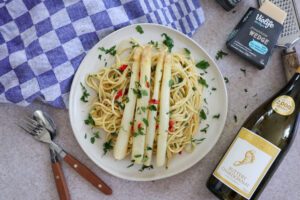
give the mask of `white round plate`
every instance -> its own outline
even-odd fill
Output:
[[[153,24],[140,24],[144,30],[143,34],[138,33],[135,29],[137,25],[135,24],[116,31],[107,36],[95,45],[84,58],[79,67],[73,81],[70,94],[69,114],[72,127],[75,137],[83,150],[93,162],[101,168],[114,176],[129,180],[140,181],[148,181],[160,179],[172,176],[184,171],[191,167],[203,158],[215,145],[221,134],[226,120],[228,103],[227,92],[223,78],[216,64],[206,52],[195,42],[183,34],[173,29],[161,25]],[[100,52],[97,48],[102,47],[109,48],[114,45],[118,45],[121,41],[131,38],[137,39],[141,44],[145,44],[152,40],[161,42],[163,39],[161,36],[162,32],[168,34],[174,41],[174,45],[173,52],[183,51],[183,48],[188,48],[191,52],[192,57],[197,61],[204,59],[210,63],[210,67],[207,69],[207,73],[203,75],[207,82],[209,87],[204,90],[204,97],[208,103],[206,106],[209,112],[206,120],[202,120],[200,128],[196,134],[195,138],[206,138],[202,143],[196,146],[195,150],[191,153],[183,153],[172,158],[167,169],[163,167],[159,168],[155,167],[151,170],[146,169],[142,172],[139,171],[140,166],[127,167],[130,163],[130,158],[119,161],[115,160],[111,153],[103,155],[102,145],[105,137],[105,133],[100,131],[100,139],[97,139],[95,143],[91,145],[90,138],[95,130],[91,130],[89,126],[85,125],[84,120],[87,118],[90,107],[91,100],[97,95],[87,87],[88,90],[91,95],[88,103],[84,103],[79,99],[82,95],[81,82],[84,84],[86,76],[91,73],[97,72],[108,62],[108,66],[114,62],[114,58],[109,55],[102,56],[101,60],[97,59]],[[208,125],[207,134],[199,131]],[[219,114],[219,119],[214,119],[213,116]],[[199,69],[199,73],[204,72]],[[216,90],[212,91],[213,86]]]

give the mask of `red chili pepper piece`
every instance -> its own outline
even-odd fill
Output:
[[[142,123],[138,123],[138,128],[139,130],[142,126]]]
[[[122,90],[119,90],[116,95],[115,99],[117,99],[123,96],[123,94]]]
[[[149,104],[159,104],[159,100],[154,99],[150,99],[149,102]]]
[[[149,81],[146,81],[146,87],[149,88],[150,88],[150,86]]]
[[[124,64],[119,67],[119,71],[122,72],[129,66],[125,64]]]
[[[175,122],[171,120],[169,122],[169,130],[170,132],[174,131],[174,126]]]
[[[158,123],[157,125],[156,123],[156,129],[160,128],[159,127]]]

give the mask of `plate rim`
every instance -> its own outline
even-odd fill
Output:
[[[207,156],[209,152],[213,149],[219,140],[224,130],[228,113],[228,95],[227,88],[225,83],[224,78],[216,62],[208,53],[204,48],[190,37],[175,29],[164,25],[151,23],[138,23],[136,24],[132,24],[119,29],[114,31],[101,39],[90,49],[87,52],[76,71],[72,81],[69,97],[74,96],[75,88],[75,82],[79,77],[79,70],[82,66],[81,65],[85,58],[96,45],[106,38],[116,34],[124,29],[129,29],[138,25],[143,26],[143,25],[150,26],[158,27],[167,29],[172,32],[178,34],[191,42],[204,53],[207,58],[209,58],[209,62],[214,64],[216,67],[217,72],[218,72],[222,79],[221,84],[224,89],[224,95],[225,99],[224,106],[225,104],[224,113],[224,118],[222,122],[220,122],[220,130],[221,130],[213,144],[207,149],[207,153],[200,159],[196,159],[178,170],[172,173],[167,174],[156,177],[130,177],[115,173],[112,171],[98,164],[93,157],[88,154],[86,149],[80,144],[79,137],[75,133],[75,129],[73,126],[73,118],[71,114],[71,105],[73,104],[74,98],[69,98],[69,115],[70,123],[72,130],[73,135],[74,135],[76,140],[80,147],[87,156],[95,165],[103,170],[109,174],[122,179],[125,180],[140,182],[145,182],[165,179],[179,174],[189,169],[194,166],[199,162],[205,157]]]

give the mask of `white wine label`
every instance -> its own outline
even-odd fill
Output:
[[[214,172],[213,175],[223,183],[233,190],[247,199],[250,199],[263,178],[278,155],[280,151],[278,147],[256,134],[245,128],[242,128],[224,156]]]
[[[289,96],[285,95],[284,95],[277,97],[272,103],[272,109],[277,113],[281,115],[286,116],[290,115],[294,112],[295,108],[295,103],[293,98]]]

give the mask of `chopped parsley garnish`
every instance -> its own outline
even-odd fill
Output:
[[[136,137],[140,135],[144,135],[144,131],[143,133],[144,128],[142,127],[138,127],[138,131],[134,133],[134,137]]]
[[[207,129],[210,127],[209,124],[206,124],[206,127],[200,130],[200,132],[202,132],[207,133]]]
[[[110,140],[104,143],[103,146],[104,155],[109,151],[113,149],[113,145],[112,140],[111,138]]]
[[[245,77],[246,75],[246,69],[244,69],[240,68],[240,72],[241,70],[244,74]]]
[[[203,60],[202,60],[196,64],[196,67],[203,70],[205,70],[211,65],[207,62],[209,61]]]
[[[157,111],[157,109],[155,105],[150,105],[149,104],[148,109],[152,111]]]
[[[133,162],[126,167],[129,168],[133,166],[134,166],[134,162]]]
[[[147,90],[133,89],[133,93],[138,97],[136,98],[142,98],[142,96],[147,96],[148,94]]]
[[[192,90],[195,91],[197,90],[196,87],[192,87]]]
[[[117,101],[115,101],[118,106],[123,110],[125,109],[125,104],[121,102]]]
[[[139,25],[136,26],[136,31],[141,34],[143,34],[144,33],[143,28]]]
[[[217,114],[213,116],[213,119],[219,119],[220,118],[220,114]]]
[[[244,93],[245,91],[247,94],[248,90],[249,89],[244,89]]]
[[[136,158],[138,158],[142,156],[141,154],[138,154],[133,156]]]
[[[115,56],[116,52],[116,45],[112,46],[111,48],[107,49],[103,48],[105,47],[101,47],[98,49],[104,52],[106,53],[104,54],[109,54],[113,56]]]
[[[143,118],[144,119],[142,119],[144,123],[148,128],[149,124],[149,123],[147,119]]]
[[[146,169],[150,170],[153,169],[153,165],[148,166],[144,165],[142,165],[141,169],[138,170],[141,172],[142,172]]]
[[[216,60],[222,59],[223,57],[228,55],[229,54],[223,51],[224,50],[219,50],[216,55],[216,57],[215,55]]]
[[[203,109],[200,111],[200,115],[199,115],[201,119],[206,120],[207,118],[207,116],[204,110]]]
[[[247,109],[248,105],[248,104],[244,106],[244,109]]]
[[[212,91],[216,91],[218,89],[214,87],[213,86]]]
[[[236,115],[234,115],[234,121],[237,122],[238,120]]]
[[[201,77],[198,79],[199,84],[204,85],[202,86],[208,87],[208,85],[206,81],[206,80]]]
[[[199,144],[206,139],[204,138],[196,139],[192,138],[191,141],[192,143]]]
[[[139,44],[134,42],[135,41],[130,41],[130,44],[132,44],[132,47],[130,48],[134,49],[134,48],[139,46]]]
[[[147,108],[143,106],[142,105],[141,109],[143,112],[147,112],[146,111]]]
[[[103,55],[99,54],[98,59],[101,60],[102,56]]]
[[[99,130],[98,132],[94,132],[92,138],[91,136],[90,141],[93,145],[95,142],[95,140],[100,138],[99,134]]]
[[[95,122],[90,114],[89,114],[87,118],[87,119],[84,120],[84,121],[86,125],[90,125],[95,126]]]
[[[81,83],[80,83],[83,93],[80,99],[81,101],[86,103],[88,102],[87,98],[91,95],[87,92],[87,90],[83,84]]]
[[[225,83],[229,83],[229,79],[226,77],[224,77],[224,79]]]
[[[169,81],[169,85],[170,89],[174,84],[174,82],[171,78]]]
[[[206,97],[205,99],[204,97],[204,103],[207,104],[208,104],[207,101]]]
[[[161,34],[161,36],[166,38],[163,40],[163,44],[167,46],[168,47],[168,51],[171,52],[173,47],[174,47],[174,42],[172,38],[170,37],[165,33]]]
[[[152,148],[148,146],[147,146],[146,150],[148,151],[152,150]]]
[[[150,42],[147,43],[153,45],[157,50],[158,48],[158,42],[156,40],[155,43],[152,39]]]
[[[191,53],[189,49],[185,48],[184,47],[184,51],[188,58],[190,58]]]
[[[87,134],[85,132],[84,138],[86,139],[87,138]]]

